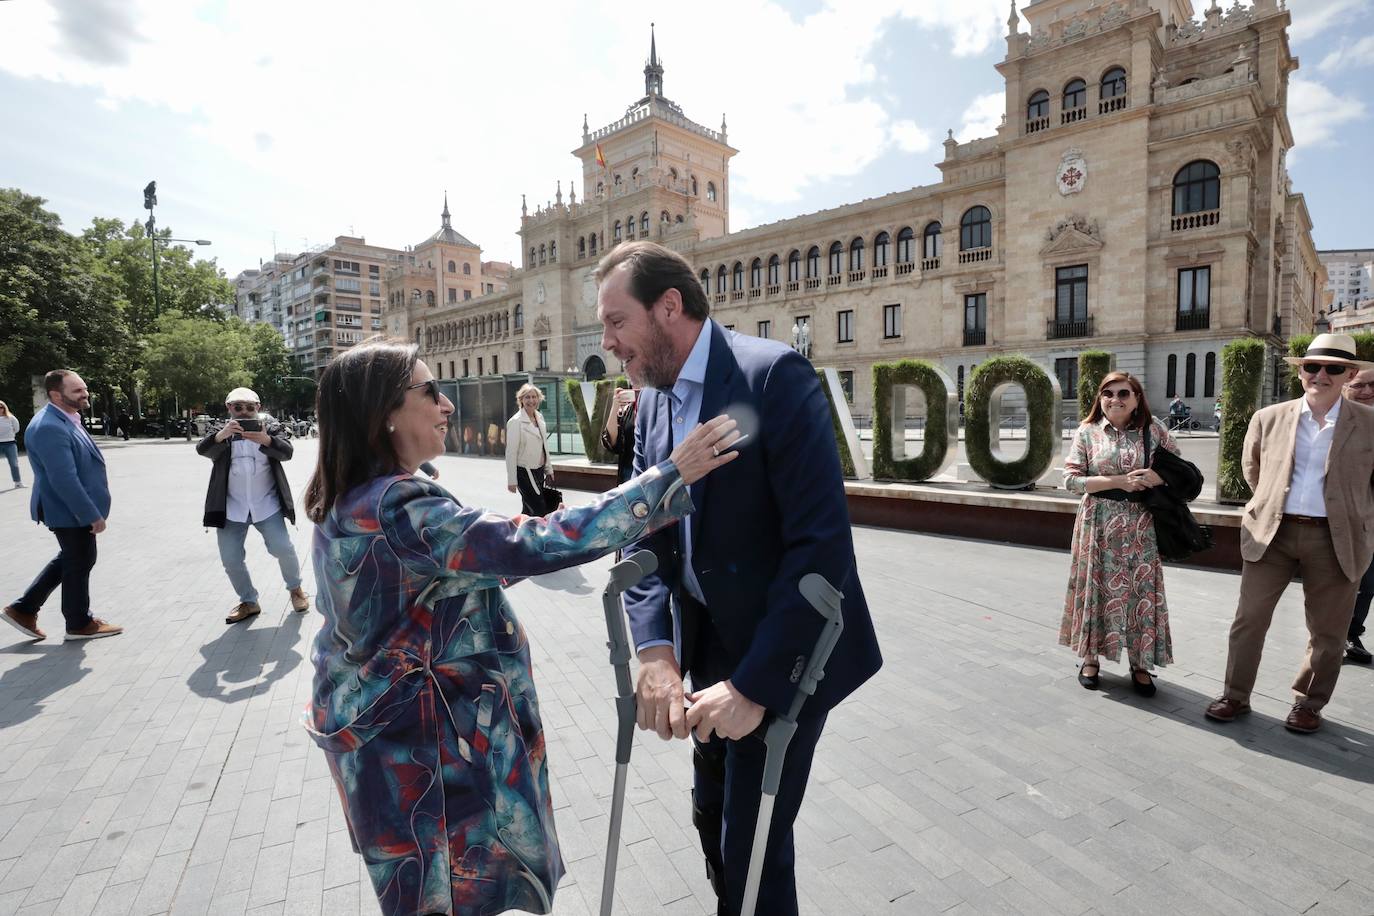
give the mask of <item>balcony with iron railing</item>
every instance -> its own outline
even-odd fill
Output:
[[[1218,225],[1220,221],[1220,209],[1214,209],[1190,213],[1171,217],[1170,229],[1174,232],[1185,231]]]
[[[958,263],[964,264],[988,261],[991,259],[992,247],[984,247],[964,250],[959,252]]]
[[[963,346],[982,346],[986,345],[986,328],[965,328],[963,334]]]
[[[1092,315],[1083,318],[1069,319],[1050,318],[1047,322],[1047,340],[1091,337],[1094,336],[1094,321]]]
[[[1176,331],[1204,330],[1210,328],[1210,314],[1209,309],[1195,309],[1186,311],[1180,311],[1176,313]]]

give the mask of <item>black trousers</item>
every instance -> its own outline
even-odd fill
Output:
[[[1365,632],[1365,624],[1369,614],[1372,599],[1374,599],[1374,561],[1362,576],[1353,610],[1353,615],[1348,634],[1348,639],[1356,639]]]
[[[68,632],[78,630],[90,624],[89,576],[97,560],[97,537],[89,527],[51,528],[59,543],[59,553],[43,569],[21,597],[11,607],[22,613],[36,615],[51,594],[60,584],[62,588],[61,607]]]
[[[543,516],[547,514],[545,499],[542,492],[547,480],[545,468],[531,469],[517,466],[517,485],[522,503],[522,513],[526,515]]]

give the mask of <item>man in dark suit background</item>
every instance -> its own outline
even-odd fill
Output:
[[[729,332],[709,319],[709,303],[689,263],[678,254],[648,241],[619,244],[598,266],[598,316],[603,325],[602,347],[619,357],[633,384],[643,386],[636,425],[636,474],[662,461],[697,424],[726,412],[741,423],[740,457],[690,488],[696,513],[636,545],[658,555],[658,572],[626,594],[626,608],[640,664],[637,688],[638,724],[666,739],[694,734],[693,814],[722,915],[739,911],[759,802],[765,747],[754,732],[767,713],[787,710],[822,628],[822,619],[797,590],[801,577],[815,571],[844,593],[844,630],[815,696],[807,702],[787,755],[763,869],[758,913],[797,913],[792,828],[803,797],[814,751],[829,711],[880,668],[881,658],[855,566],[850,523],[829,408],[811,363],[781,343]],[[692,677],[691,709],[684,711],[683,675]]]
[[[58,540],[60,550],[18,600],[6,607],[0,617],[35,641],[46,637],[37,625],[38,611],[54,589],[62,585],[62,606],[67,640],[86,640],[118,635],[122,629],[90,615],[89,575],[96,562],[96,536],[104,531],[111,502],[103,456],[82,423],[80,412],[89,406],[90,398],[84,381],[74,371],[57,369],[46,374],[44,382],[48,403],[34,415],[26,428],[25,442],[34,477],[30,508],[32,520],[48,526]]]

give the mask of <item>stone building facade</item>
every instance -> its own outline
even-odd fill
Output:
[[[718,132],[691,121],[663,93],[663,68],[651,43],[643,96],[619,120],[595,132],[583,127],[581,202],[574,187],[531,213],[522,205],[522,264],[505,293],[409,316],[426,355],[460,368],[573,370],[594,377],[620,368],[600,347],[592,269],[607,247],[631,238],[651,238],[692,260],[722,325],[806,347],[814,364],[838,369],[859,415],[870,413],[872,364],[909,357],[933,360],[961,387],[975,365],[998,353],[1027,354],[1059,379],[1069,411],[1081,350],[1112,350],[1120,367],[1140,375],[1160,408],[1175,392],[1206,416],[1219,389],[1219,354],[1225,342],[1253,335],[1279,346],[1290,335],[1311,331],[1326,282],[1303,197],[1292,190],[1283,159],[1293,143],[1286,107],[1289,74],[1299,66],[1288,43],[1289,13],[1275,0],[1256,0],[1251,8],[1210,6],[1197,21],[1190,0],[1038,0],[1025,8],[1026,33],[1013,3],[1000,71],[1005,83],[1005,116],[995,136],[964,142],[945,140],[941,182],[733,233],[729,226],[729,147],[724,120]]]

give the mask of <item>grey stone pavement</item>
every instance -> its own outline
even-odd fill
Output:
[[[1055,643],[1068,561],[1064,553],[874,529],[857,529],[858,562],[887,658],[883,672],[831,715],[797,829],[799,885],[806,913],[1227,914],[1374,914],[1374,669],[1346,666],[1322,733],[1301,738],[1280,726],[1304,643],[1299,590],[1291,589],[1276,615],[1252,716],[1227,727],[1206,722],[1201,708],[1217,692],[1238,582],[1234,574],[1178,568],[1167,570],[1177,664],[1165,670],[1153,701],[1134,696],[1120,666],[1106,666],[1099,694],[1077,687],[1074,659]],[[265,596],[265,613],[250,625],[227,629],[221,619],[234,600],[199,516],[209,465],[182,442],[111,446],[107,454],[115,504],[92,583],[98,612],[128,628],[124,636],[91,643],[22,643],[7,627],[0,634],[0,914],[374,914],[374,897],[348,839],[323,758],[298,725],[310,686],[309,645],[319,617],[290,613],[272,558],[250,538],[250,567]],[[532,637],[561,841],[570,872],[557,894],[557,914],[596,912],[611,788],[614,721],[599,596],[608,561],[518,584],[510,596]],[[712,913],[689,816],[687,745],[641,735],[634,746],[616,913]],[[0,598],[11,601],[56,548],[52,536],[27,522],[27,491],[0,491]],[[499,462],[444,457],[441,481],[467,501],[513,511]],[[315,443],[307,440],[288,469],[298,497],[311,468]],[[55,595],[40,620],[50,633],[62,629]],[[310,525],[295,532],[304,559]]]

